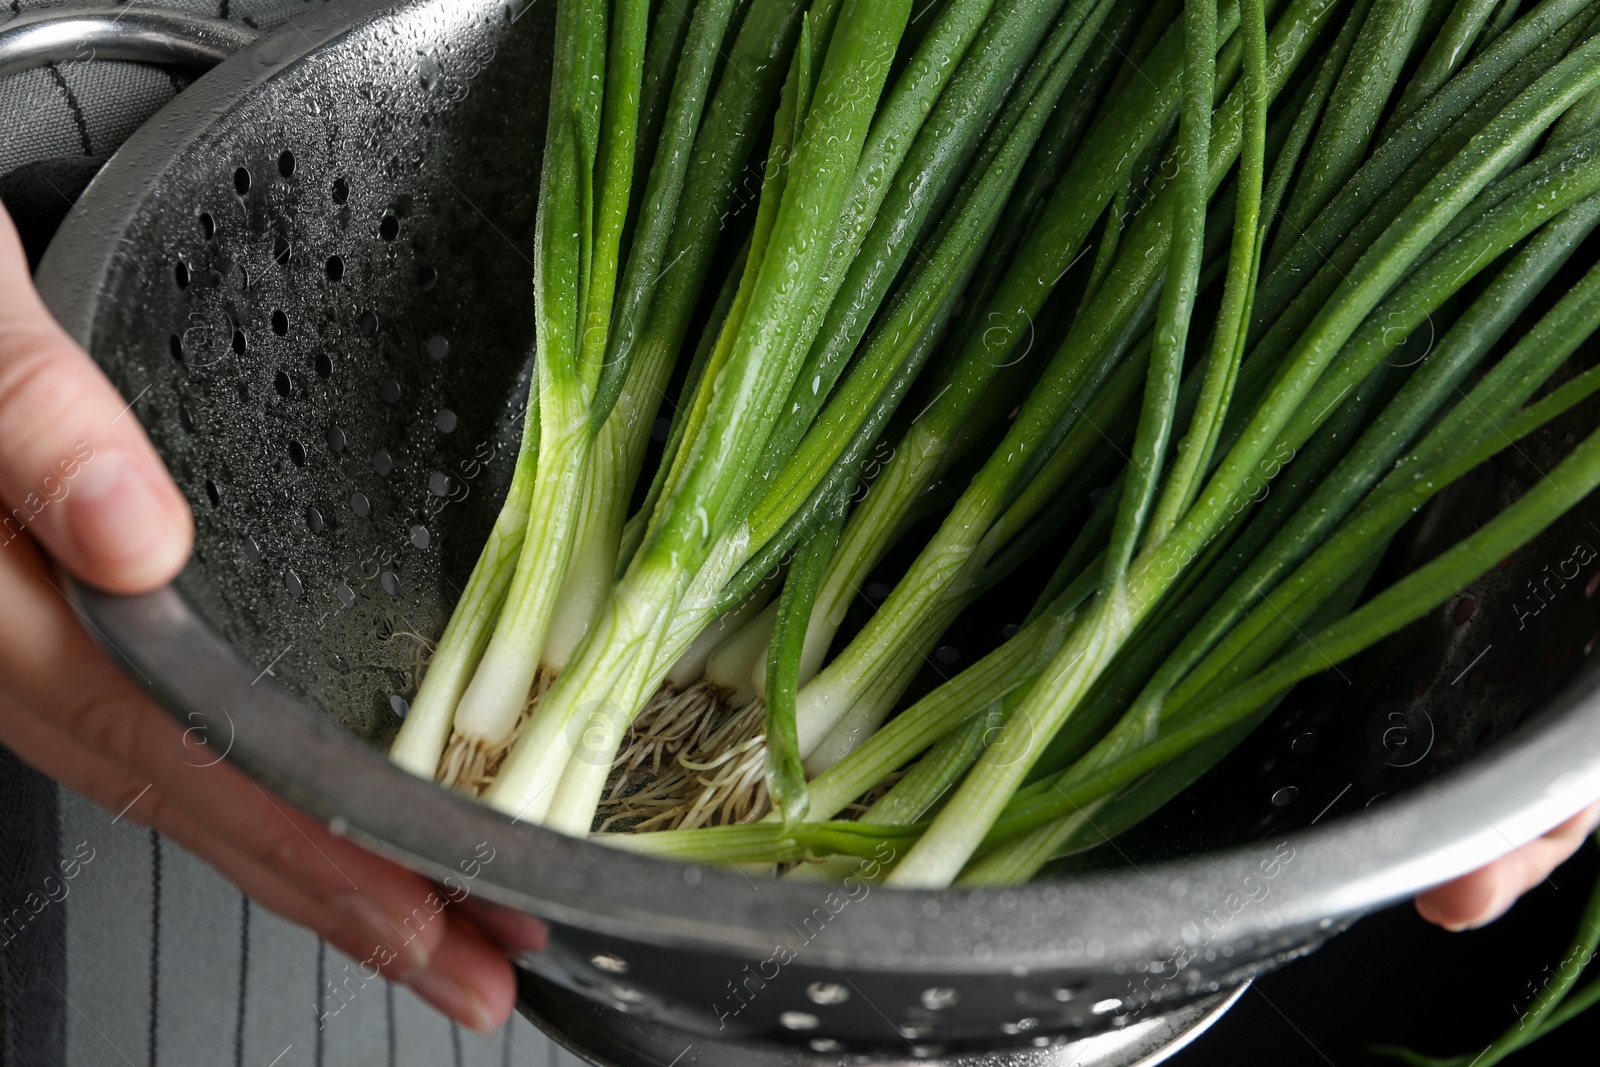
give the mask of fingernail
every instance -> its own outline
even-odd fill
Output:
[[[1445,925],[1445,929],[1453,933],[1469,932],[1485,927],[1502,917],[1509,909],[1513,901],[1506,899],[1503,891],[1497,890],[1491,902],[1475,919],[1462,923]]]
[[[396,979],[403,980],[426,968],[429,962],[429,955],[411,931],[403,926],[397,928],[377,905],[366,897],[350,896],[332,899],[329,903],[356,926],[363,941],[371,940],[372,964],[387,969]]]
[[[548,929],[543,922],[526,915],[501,906],[487,903],[476,897],[466,897],[454,906],[458,914],[467,918],[501,948],[514,957],[522,957],[542,952],[548,944]]]
[[[503,947],[518,956],[536,954],[544,950],[549,940],[548,930],[543,923],[529,917],[515,914],[504,914],[499,917],[491,932],[497,935]]]
[[[482,1000],[468,987],[453,981],[445,975],[432,970],[424,970],[405,980],[406,986],[421,999],[457,1022],[481,1034],[494,1033],[494,1026]]]
[[[132,584],[159,579],[171,568],[174,551],[181,542],[181,533],[174,528],[164,496],[151,482],[149,476],[118,452],[104,452],[83,463],[66,500],[66,524],[72,543],[96,572]]]

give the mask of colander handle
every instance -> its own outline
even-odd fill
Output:
[[[209,69],[257,38],[251,29],[228,21],[175,9],[131,6],[69,5],[46,8],[22,14],[0,25],[0,78],[52,62],[99,59],[137,61],[197,70]]]

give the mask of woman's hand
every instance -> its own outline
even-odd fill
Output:
[[[1600,803],[1595,803],[1540,837],[1485,867],[1427,891],[1416,898],[1417,911],[1427,920],[1453,931],[1477,928],[1495,920],[1505,913],[1520,896],[1543,881],[1559,866],[1573,855],[1600,823]]]
[[[25,760],[128,821],[152,826],[203,858],[267,908],[314,931],[359,962],[368,962],[463,1024],[484,1032],[505,1022],[514,1001],[513,975],[504,954],[459,914],[444,908],[430,882],[346,842],[229,766],[196,756],[179,725],[151,702],[87,636],[50,560],[96,587],[129,594],[158,587],[179,572],[191,549],[192,520],[186,503],[148,441],[133,410],[51,318],[34,292],[14,226],[0,208],[0,553],[0,740]],[[530,923],[528,941],[539,942],[543,931]]]

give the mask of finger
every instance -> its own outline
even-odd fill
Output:
[[[370,933],[278,874],[219,839],[184,812],[170,804],[147,783],[141,783],[126,772],[23,712],[10,700],[0,696],[0,720],[4,743],[30,764],[68,788],[114,812],[111,822],[124,821],[141,826],[152,825],[167,837],[217,867],[233,883],[269,909],[291,921],[311,929],[348,951],[360,947]]]
[[[1,543],[13,543],[24,530],[31,532],[68,570],[86,582],[116,592],[141,592],[172,579],[189,555],[193,524],[187,504],[167,473],[131,409],[93,363],[48,314],[33,288],[17,233],[9,217],[0,208],[0,444]]]
[[[36,548],[21,543],[9,553],[0,550],[0,601],[31,622],[0,641],[0,684],[8,688],[26,723],[31,709],[50,709],[49,717],[32,716],[55,734],[34,744],[34,753],[74,742],[120,770],[127,780],[125,795],[98,798],[127,817],[148,823],[158,818],[154,806],[176,805],[207,825],[213,833],[314,896],[376,930],[388,930],[415,967],[423,965],[445,932],[434,919],[440,897],[428,881],[337,837],[317,822],[261,789],[233,767],[185,747],[185,731],[139,693],[77,626],[65,599],[42,572]],[[71,686],[59,686],[58,679],[72,679]]]
[[[435,919],[439,942],[424,967],[406,964],[394,938],[372,932],[363,922],[350,920],[279,879],[225,841],[210,838],[202,831],[193,851],[263,905],[289,921],[312,930],[351,959],[365,980],[379,976],[404,983],[449,1017],[477,1031],[487,1033],[505,1022],[515,1002],[515,980],[508,960],[473,927],[445,907]],[[441,994],[463,990],[452,999]]]
[[[369,907],[354,909],[321,899],[218,835],[152,788],[17,709],[12,701],[0,696],[0,721],[4,742],[20,756],[61,783],[119,813],[113,818],[153,826],[166,836],[215,867],[235,885],[275,913],[318,934],[363,966],[394,980],[404,980],[429,967],[438,973],[436,988],[452,983],[485,991],[478,1002],[498,1006],[503,974],[510,975],[503,953],[491,948],[484,957],[485,941],[470,924],[447,922],[443,915],[447,901],[435,894],[430,908],[415,909],[398,931]],[[468,938],[467,946],[444,947],[453,938]],[[409,879],[411,875],[395,867],[395,872]],[[478,1026],[477,1017],[461,1020]]]
[[[1484,867],[1419,895],[1416,900],[1417,910],[1425,919],[1452,931],[1476,929],[1501,917],[1523,894],[1543,881],[1562,863],[1572,856],[1600,821],[1600,804],[1595,804],[1541,836]]]
[[[515,980],[507,957],[475,927],[442,902],[433,922],[438,932],[437,943],[424,967],[407,964],[396,938],[375,930],[311,898],[223,840],[215,838],[202,827],[191,827],[196,839],[185,845],[266,907],[294,923],[309,928],[353,960],[362,978],[382,977],[407,984],[420,997],[451,1018],[479,1032],[489,1033],[505,1023],[515,1003]]]
[[[173,804],[159,791],[16,708],[15,703],[0,697],[0,715],[5,723],[4,742],[19,756],[60,783],[107,808],[114,821],[154,827],[165,836],[215,866],[238,887],[276,913],[319,934],[359,960],[372,955],[379,946],[399,940],[385,925],[380,927],[359,910],[342,909],[310,893],[275,868],[269,867],[212,832],[187,812]],[[429,963],[427,953],[402,945],[393,950],[382,968],[393,977],[404,977]]]
[[[452,896],[451,904],[455,914],[464,917],[480,930],[494,943],[506,949],[514,958],[541,952],[548,946],[549,930],[543,922],[525,914],[502,906],[486,902],[479,897],[469,894],[462,896]]]
[[[405,951],[404,941],[385,928],[375,928],[366,918],[334,907],[225,840],[160,795],[69,739],[62,741],[0,696],[0,723],[7,744],[27,761],[77,792],[121,812],[133,796],[163,835],[207,862],[267,910],[309,930],[353,959],[364,975],[370,971],[396,981],[416,980],[434,1005],[461,1023],[482,1031],[488,1021],[504,1021],[516,992],[509,964],[468,922],[452,920],[443,909],[432,921],[434,950],[424,959]]]
[[[374,925],[365,914],[340,909],[306,892],[303,888],[195,822],[188,814],[175,807],[167,806],[157,827],[162,833],[217,869],[223,876],[270,911],[295,924],[309,929],[351,958],[364,970],[372,970],[394,980],[404,980],[433,964],[432,956],[409,950],[407,945],[391,931]],[[441,922],[439,929],[441,943],[447,933]]]
[[[6,726],[4,740],[26,760],[91,800],[117,802],[132,792],[163,835],[207,862],[270,912],[309,930],[347,955],[365,977],[385,976],[392,981],[416,980],[430,965],[432,977],[418,980],[431,989],[475,989],[474,1000],[442,1004],[460,1022],[482,1030],[485,1014],[501,1008],[505,989],[513,984],[506,960],[490,950],[469,925],[456,925],[441,915],[435,918],[435,951],[428,961],[407,954],[395,935],[320,899],[216,835],[154,790],[134,786],[134,780],[78,745],[44,735],[49,731],[19,714],[14,705],[0,697],[0,725]]]
[[[406,984],[418,997],[456,1021],[483,1034],[495,1032],[505,1024],[515,1003],[515,981],[509,964],[500,950],[490,944],[480,931],[454,912],[445,913],[451,932],[438,951],[432,968],[412,976]]]

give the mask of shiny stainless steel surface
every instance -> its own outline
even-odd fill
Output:
[[[23,13],[0,24],[0,78],[51,62],[99,59],[147,62],[206,71],[255,39],[257,33],[239,24],[176,9],[129,4],[116,6],[75,4],[53,6]]]
[[[599,1067],[858,1067],[860,1058],[833,1050],[829,1039],[818,1039],[814,1047],[800,1048],[723,1041],[683,1033],[641,1017],[597,1005],[549,983],[523,975],[521,1009],[561,1045]],[[1244,985],[1108,1032],[1078,1039],[1038,1038],[1034,1046],[1006,1051],[945,1056],[929,1045],[909,1041],[871,1057],[873,1067],[1118,1067],[1155,1067],[1201,1037],[1249,988]]]

